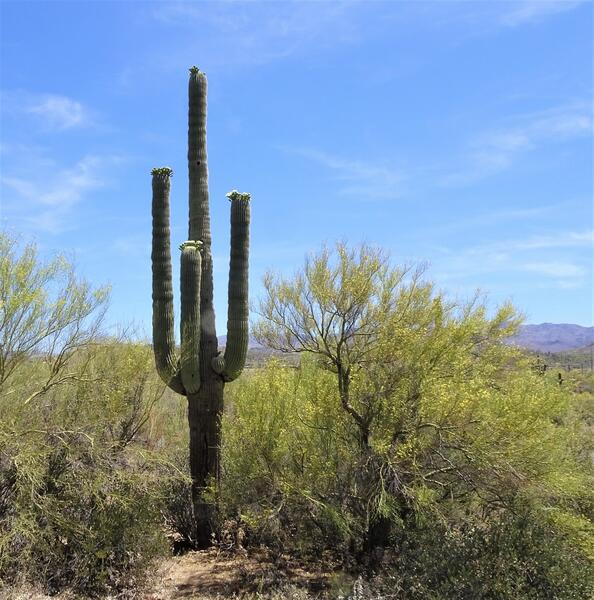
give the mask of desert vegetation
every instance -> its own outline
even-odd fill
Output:
[[[260,598],[587,598],[593,581],[592,374],[565,370],[561,386],[555,371],[534,369],[534,357],[503,343],[521,320],[509,305],[491,311],[479,297],[463,301],[450,298],[430,281],[425,269],[395,266],[382,250],[340,244],[311,255],[294,277],[267,276],[253,335],[277,352],[228,385],[222,424],[221,479],[204,492],[219,511],[210,552],[222,557],[260,557],[274,566],[276,575],[236,589]],[[2,233],[0,267],[0,575],[7,598],[25,584],[52,594],[65,589],[82,598],[112,595],[147,597],[155,566],[173,552],[191,551],[194,545],[186,399],[168,389],[156,373],[151,346],[128,333],[106,337],[102,322],[108,303],[108,290],[83,281],[64,257],[44,262],[34,248]],[[292,561],[303,570],[321,569],[327,575],[318,586],[281,579],[282,565]]]
[[[429,279],[424,265],[396,265],[382,249],[337,243],[310,254],[292,277],[267,273],[251,333],[269,353],[246,363],[249,335],[247,307],[250,195],[231,191],[231,250],[226,348],[220,353],[215,328],[206,150],[206,77],[193,67],[189,79],[189,240],[181,245],[181,331],[179,347],[175,338],[169,218],[170,167],[153,169],[153,343],[127,332],[108,336],[104,324],[110,291],[83,280],[65,257],[43,260],[32,243],[24,246],[5,231],[0,238],[0,577],[8,598],[28,589],[83,598],[113,596],[146,598],[213,597],[399,599],[583,599],[594,584],[593,405],[592,372],[544,368],[542,360],[507,343],[522,321],[512,304],[490,307],[479,294],[466,300],[450,296]],[[203,583],[183,585],[167,596],[155,591],[165,557],[186,552],[185,578]]]

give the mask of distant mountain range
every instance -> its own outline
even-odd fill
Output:
[[[263,349],[264,347],[258,343],[255,339],[250,336],[248,345],[249,349]],[[227,336],[219,336],[217,337],[219,348],[227,346],[226,345]]]
[[[543,323],[522,326],[518,334],[509,340],[512,344],[532,350],[542,352],[562,352],[586,347],[594,343],[594,327],[588,327],[572,324],[563,324]],[[263,349],[256,341],[250,338],[249,347],[253,349]],[[220,336],[218,339],[220,347],[226,344],[226,336]]]
[[[540,324],[526,325],[521,327],[519,333],[511,339],[511,342],[517,345],[531,350],[543,352],[561,352],[585,347],[594,344],[594,327],[588,327],[572,324],[563,324],[544,323]]]

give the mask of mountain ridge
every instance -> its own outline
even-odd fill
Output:
[[[509,339],[509,343],[531,350],[545,352],[559,352],[578,349],[586,347],[594,343],[594,327],[587,327],[579,325],[567,323],[546,323],[522,325],[516,335]]]
[[[517,334],[509,339],[508,343],[516,345],[530,350],[544,352],[560,352],[585,348],[594,343],[594,327],[589,327],[567,323],[546,323],[522,325]],[[250,337],[249,348],[264,350],[263,346]],[[221,347],[226,345],[226,336],[219,336],[218,340]]]

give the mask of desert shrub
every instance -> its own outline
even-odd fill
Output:
[[[301,354],[301,369],[290,372],[273,365],[255,377],[233,396],[237,411],[228,418],[228,447],[226,453],[229,470],[248,478],[237,485],[231,474],[231,502],[246,504],[246,496],[285,532],[298,527],[292,511],[306,517],[301,521],[313,524],[327,545],[335,545],[340,538],[365,561],[378,562],[384,549],[399,544],[404,534],[425,523],[438,522],[449,531],[476,519],[486,525],[514,512],[517,503],[526,503],[534,515],[546,511],[559,517],[550,525],[558,532],[574,529],[573,547],[585,556],[589,549],[580,541],[592,522],[592,491],[591,433],[567,381],[561,386],[554,374],[535,372],[526,356],[505,342],[522,320],[510,304],[491,309],[479,295],[469,300],[451,299],[425,278],[424,268],[394,267],[384,252],[364,245],[353,249],[341,244],[308,257],[292,279],[267,274],[255,334],[261,342],[281,351]],[[259,488],[259,497],[245,492],[253,481]]]
[[[2,471],[12,471],[11,482],[3,481],[4,492],[9,496],[9,505],[1,516],[2,540],[0,550],[0,570],[4,579],[10,581],[17,576],[42,584],[50,591],[56,591],[66,585],[89,594],[129,584],[133,573],[164,546],[159,507],[158,489],[160,483],[145,465],[138,464],[135,469],[124,467],[124,462],[139,459],[128,455],[112,456],[93,446],[88,438],[57,431],[49,434],[30,434],[8,448],[8,440],[3,440],[4,459],[10,466]]]
[[[264,543],[280,552],[318,553],[327,549],[345,558],[356,556],[366,564],[365,542],[370,511],[378,511],[389,523],[390,534],[384,559],[391,566],[382,579],[409,598],[579,598],[592,580],[592,466],[585,452],[588,439],[571,391],[558,385],[554,378],[536,376],[518,357],[512,363],[488,364],[463,378],[426,379],[418,409],[422,419],[395,453],[389,450],[390,419],[398,420],[399,390],[393,394],[394,406],[378,419],[376,433],[370,437],[374,463],[362,463],[357,429],[342,409],[331,373],[306,359],[297,370],[272,361],[229,388],[230,407],[224,418],[224,474],[221,492],[225,514],[246,531],[246,543]]]
[[[61,257],[43,264],[32,245],[20,251],[17,242],[1,233],[0,244],[0,582],[11,585],[18,579],[41,585],[51,592],[68,585],[85,597],[129,585],[151,558],[166,548],[163,512],[180,474],[167,453],[155,450],[166,445],[167,429],[155,427],[154,414],[165,387],[155,374],[150,346],[101,336],[101,321],[107,297],[105,290],[96,290],[75,275],[73,266]]]
[[[532,510],[525,506],[516,506],[516,514],[509,512],[500,513],[487,520],[469,517],[454,528],[447,528],[439,523],[415,527],[403,532],[389,569],[385,569],[375,579],[371,588],[380,595],[389,593],[412,600],[421,600],[450,598],[475,600],[496,598],[526,600],[557,599],[578,599],[587,597],[594,581],[592,567],[588,559],[562,531],[553,526],[547,514]]]
[[[175,471],[176,476],[171,478],[164,495],[163,518],[170,537],[171,547],[174,554],[180,554],[196,548],[197,535],[194,518],[191,490],[191,478],[189,474],[189,457],[186,443],[182,446],[170,446],[168,453],[168,463]]]
[[[350,529],[349,514],[340,510],[341,502],[347,502],[354,463],[352,448],[355,438],[347,420],[334,401],[334,387],[330,375],[312,364],[293,370],[272,359],[264,368],[256,370],[228,388],[228,409],[224,416],[223,473],[221,493],[227,516],[241,520],[252,542],[260,542],[278,548],[316,542],[322,536],[324,540],[346,541]],[[342,491],[338,481],[347,485]]]
[[[44,402],[31,402],[23,412],[16,396],[11,406],[2,405],[5,418],[0,426],[0,575],[5,582],[19,576],[55,591],[66,585],[87,595],[130,585],[152,558],[167,549],[163,515],[172,492],[183,478],[165,454],[151,450],[146,439],[147,416],[155,399],[155,391],[146,379],[152,362],[140,358],[149,354],[133,345],[108,344],[99,349],[95,361],[86,362],[86,376],[75,384],[63,386],[44,396]],[[110,369],[104,370],[106,360]]]

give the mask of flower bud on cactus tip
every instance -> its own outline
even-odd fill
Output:
[[[184,242],[179,246],[179,250],[183,252],[186,248],[192,248],[201,251],[203,244],[203,242],[199,240],[190,240],[188,241]]]
[[[225,195],[231,201],[238,200],[249,201],[251,197],[252,196],[248,193],[242,193],[236,190],[233,190]]]
[[[168,177],[172,176],[173,172],[173,170],[169,167],[156,167],[151,170],[151,174],[154,176]]]

